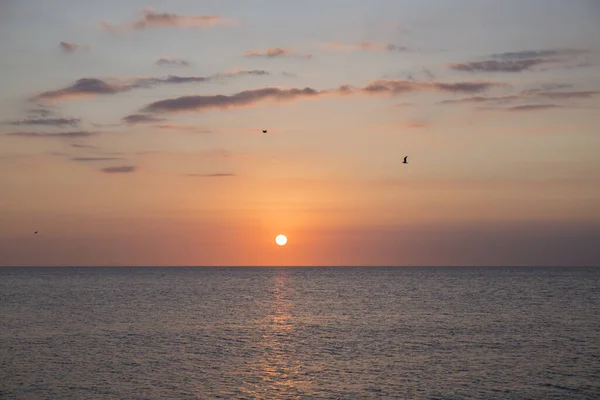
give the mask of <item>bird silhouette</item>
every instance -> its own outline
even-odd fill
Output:
[[[262,133],[265,134],[267,133],[267,130],[262,130]]]
[[[405,164],[409,163],[407,161],[407,156],[405,156],[404,159],[403,163]]]
[[[38,231],[35,231],[34,234],[38,234]]]

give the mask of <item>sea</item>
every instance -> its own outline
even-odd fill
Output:
[[[600,268],[468,267],[268,267],[111,267],[0,268],[0,399],[474,399],[600,399]]]

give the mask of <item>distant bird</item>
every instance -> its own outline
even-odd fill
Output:
[[[265,134],[267,133],[267,130],[262,130],[262,133]]]
[[[38,231],[35,231],[34,234],[38,234]]]
[[[409,163],[407,161],[407,156],[405,156],[404,159],[403,163],[405,164]]]

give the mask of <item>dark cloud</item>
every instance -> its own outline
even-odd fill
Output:
[[[554,92],[548,91],[546,92],[537,92],[535,97],[540,97],[552,99],[562,99],[583,98],[591,98],[600,95],[600,91],[580,91],[558,92]]]
[[[458,71],[479,72],[521,72],[525,70],[529,70],[531,67],[548,62],[548,60],[542,59],[527,59],[523,60],[506,60],[504,61],[492,60],[477,62],[473,62],[458,64],[451,64],[450,68]]]
[[[289,57],[306,58],[310,58],[313,56],[310,54],[297,54],[294,50],[275,47],[271,48],[256,50],[249,50],[243,53],[245,57],[261,57],[268,58]]]
[[[509,96],[495,97],[489,97],[477,96],[459,99],[444,100],[439,103],[443,104],[449,104],[472,103],[480,103],[491,102],[504,103],[520,99],[522,97],[514,95]]]
[[[34,97],[33,100],[60,99],[64,98],[90,96],[90,95],[109,94],[114,94],[131,90],[134,86],[120,83],[108,83],[99,79],[91,78],[84,78],[78,80],[72,85],[62,89],[44,92]]]
[[[553,50],[539,50],[498,53],[492,54],[488,60],[450,64],[449,67],[454,70],[472,72],[503,72],[516,73],[532,69],[532,67],[544,64],[555,64],[570,61],[575,57],[586,53],[589,51],[576,49],[557,49]]]
[[[533,104],[529,105],[523,105],[511,107],[505,109],[503,110],[510,111],[529,111],[544,110],[557,108],[561,107],[561,106],[553,104]]]
[[[578,49],[548,49],[544,50],[533,50],[513,52],[496,53],[491,55],[492,58],[501,59],[523,60],[528,59],[545,58],[554,57],[573,56],[580,55],[588,53],[588,50]]]
[[[112,33],[116,33],[122,30],[142,30],[154,28],[167,27],[194,28],[205,28],[220,24],[232,23],[234,21],[223,18],[217,15],[180,15],[173,13],[158,13],[148,7],[142,10],[142,16],[137,20],[133,22],[125,24],[119,27],[111,25],[107,21],[102,21],[101,25],[106,30]]]
[[[349,85],[343,85],[336,89],[320,91],[309,87],[302,89],[295,88],[291,89],[284,89],[272,87],[243,91],[233,95],[216,95],[186,96],[158,101],[150,104],[143,108],[141,112],[170,112],[201,111],[209,109],[219,109],[236,108],[254,105],[256,103],[270,99],[288,101],[304,98],[312,98],[324,95],[350,95],[360,93],[398,95],[410,92],[423,91],[478,93],[499,86],[505,86],[505,84],[488,82],[462,82],[452,83],[379,80],[371,82],[362,88],[355,88]]]
[[[398,52],[402,52],[408,50],[407,47],[390,44],[382,43],[364,42],[360,42],[353,44],[342,44],[338,42],[333,42],[331,43],[326,43],[321,46],[323,48],[334,51],[379,51]]]
[[[166,66],[182,66],[187,67],[191,65],[192,64],[188,61],[180,59],[176,59],[165,57],[160,57],[156,62],[157,65]]]
[[[98,147],[97,146],[81,143],[73,142],[68,145],[74,148],[85,149],[98,149]]]
[[[123,158],[115,157],[75,157],[70,159],[73,161],[80,162],[94,162],[107,161],[120,160]]]
[[[444,92],[453,92],[476,93],[482,92],[494,87],[506,86],[506,84],[487,82],[460,82],[452,83],[430,82],[418,82],[407,80],[378,80],[370,83],[361,90],[370,93],[382,93],[399,94],[422,90],[426,90]]]
[[[143,114],[133,114],[123,118],[123,121],[129,124],[149,123],[160,122],[165,121],[165,119]]]
[[[527,90],[518,95],[511,95],[499,97],[491,97],[477,96],[459,99],[444,100],[439,103],[444,104],[477,103],[496,103],[500,104],[504,103],[520,101],[529,101],[537,99],[565,100],[570,99],[588,99],[596,96],[600,96],[600,91],[553,91]]]
[[[80,45],[73,43],[65,42],[61,41],[59,45],[63,51],[68,52],[66,53],[71,53],[75,52],[79,50],[89,50],[90,47],[87,45]]]
[[[50,133],[32,132],[19,132],[9,133],[6,135],[13,136],[32,138],[80,138],[89,137],[97,134],[97,132],[81,131],[71,131],[67,132]]]
[[[136,171],[138,169],[134,166],[116,166],[112,167],[108,167],[101,169],[102,172],[111,174],[118,173],[132,173]]]
[[[302,97],[313,97],[319,95],[319,92],[311,88],[297,89],[282,89],[273,87],[260,89],[244,91],[233,95],[184,96],[178,98],[163,100],[152,103],[145,107],[142,111],[149,112],[167,112],[190,111],[201,111],[207,109],[221,108],[221,109],[247,106],[257,102],[269,99],[290,100],[296,99]]]
[[[226,173],[214,173],[212,174],[186,174],[186,176],[193,177],[201,177],[205,178],[214,177],[232,177],[237,176],[236,174]]]
[[[39,125],[58,126],[62,126],[66,125],[75,126],[79,124],[81,120],[73,118],[41,118],[37,119],[26,119],[18,121],[13,121],[8,124],[11,125],[17,126],[21,125]]]
[[[128,91],[139,88],[150,88],[157,85],[166,84],[183,84],[201,82],[207,82],[216,79],[249,75],[270,75],[269,71],[259,70],[239,70],[202,77],[203,76],[192,76],[186,77],[171,75],[164,78],[137,78],[129,81],[131,83],[115,82],[109,83],[100,79],[92,78],[82,78],[72,85],[62,89],[47,91],[33,97],[32,100],[58,100],[68,98],[119,93]]]

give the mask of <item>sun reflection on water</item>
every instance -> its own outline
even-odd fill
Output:
[[[261,382],[247,383],[243,390],[246,395],[261,398],[299,398],[307,393],[307,388],[311,385],[311,381],[302,373],[303,367],[297,355],[299,344],[294,336],[294,331],[298,328],[297,319],[294,315],[294,306],[291,296],[293,289],[287,272],[283,269],[274,275],[272,295],[269,299],[270,305],[268,312],[259,328],[262,332],[262,339],[259,344],[260,354],[258,358],[254,360],[254,367],[261,378]]]

